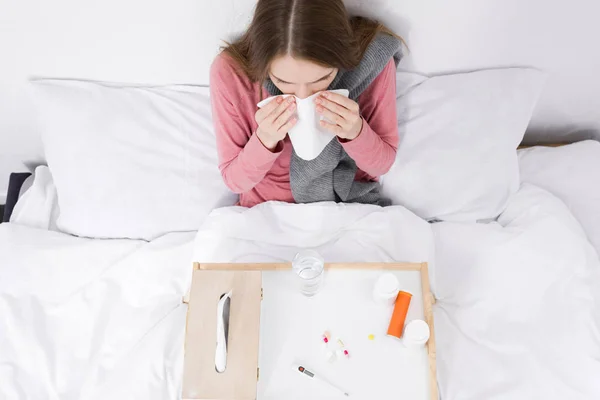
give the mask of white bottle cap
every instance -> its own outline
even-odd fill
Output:
[[[389,304],[393,304],[396,298],[399,291],[399,284],[398,280],[394,274],[388,272],[381,275],[375,284],[373,292],[373,297],[375,301]]]
[[[402,339],[405,346],[410,347],[414,347],[424,345],[430,337],[430,331],[429,327],[425,321],[421,320],[413,320],[407,324],[404,330],[403,337]]]

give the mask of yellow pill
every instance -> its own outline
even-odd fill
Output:
[[[371,334],[369,336],[368,334],[368,338],[369,340],[373,340],[375,339],[375,335]]]

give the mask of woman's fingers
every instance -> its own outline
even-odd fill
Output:
[[[342,116],[322,106],[318,106],[317,111],[324,117],[338,125],[348,128],[349,122]]]
[[[259,124],[268,116],[285,100],[283,97],[279,96],[271,101],[263,107],[257,110],[255,117],[256,122]]]
[[[333,124],[323,120],[320,120],[320,125],[335,135],[338,136],[343,133],[343,128],[337,124]]]
[[[293,103],[287,107],[281,115],[274,120],[273,124],[274,128],[278,130],[287,122],[294,112],[295,108],[295,104]]]
[[[321,96],[331,101],[340,105],[349,110],[354,112],[358,112],[359,108],[358,104],[353,100],[339,94],[330,91],[326,91],[321,94]]]
[[[265,118],[265,122],[271,123],[272,124],[281,114],[285,112],[288,107],[294,103],[294,98],[290,96],[290,97],[287,98],[280,104]]]
[[[321,99],[317,99],[317,109],[318,111],[320,106],[338,115],[345,119],[350,119],[352,116],[352,112],[346,108],[334,102],[324,98],[319,98]]]
[[[296,123],[298,118],[294,117],[289,120],[289,121],[279,128],[278,132],[281,133],[287,133]]]

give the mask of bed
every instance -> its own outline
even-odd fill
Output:
[[[323,203],[301,205],[270,202],[248,209],[236,206],[236,197],[224,186],[218,172],[207,85],[147,86],[60,79],[35,79],[31,83],[47,164],[36,168],[29,189],[22,194],[11,213],[10,223],[0,224],[0,399],[180,399],[186,307],[182,300],[189,287],[193,262],[278,262],[291,260],[298,249],[315,248],[330,262],[428,262],[434,296],[439,390],[442,399],[600,399],[600,239],[599,142],[587,141],[553,149],[536,147],[517,151],[547,77],[536,68],[514,67],[429,76],[399,70],[396,77],[398,124],[401,140],[395,165],[382,179],[382,193],[392,200],[393,206]]]
[[[95,399],[105,398],[176,399],[180,396],[186,306],[181,302],[190,280],[192,260],[211,262],[262,262],[290,260],[299,247],[317,248],[328,261],[427,261],[432,264],[432,286],[438,302],[434,305],[438,348],[438,380],[442,399],[518,399],[547,398],[594,399],[600,394],[600,344],[598,335],[600,267],[598,254],[568,207],[549,191],[525,182],[496,222],[482,225],[448,222],[428,223],[405,208],[333,204],[295,205],[267,203],[249,210],[238,207],[221,208],[210,214],[198,232],[169,233],[150,241],[85,239],[46,229],[29,227],[16,222],[0,225],[1,271],[0,293],[1,333],[0,392],[3,398]],[[549,182],[559,189],[569,177],[563,174],[562,182]],[[29,198],[29,203],[55,200]],[[530,149],[520,157],[532,156]]]
[[[224,207],[211,212],[197,232],[171,232],[150,240],[109,240],[82,238],[55,231],[56,193],[47,167],[38,167],[33,185],[17,205],[12,223],[0,224],[0,312],[1,316],[0,395],[8,399],[84,399],[117,398],[180,399],[186,306],[181,302],[190,282],[192,261],[215,262],[265,262],[290,260],[299,247],[317,248],[328,261],[428,261],[432,267],[432,285],[437,301],[434,307],[438,348],[438,382],[442,399],[594,399],[600,397],[600,336],[600,265],[597,251],[589,241],[598,231],[597,225],[581,225],[600,213],[590,187],[600,168],[593,169],[600,152],[599,143],[590,141],[555,149],[533,148],[519,151],[522,185],[495,223],[428,222],[401,205],[384,208],[363,205],[267,203],[251,209]],[[554,166],[569,165],[562,171],[547,171]]]

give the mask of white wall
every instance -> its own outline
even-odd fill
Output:
[[[216,47],[217,39],[247,23],[253,0],[216,1],[212,0],[52,0],[0,0],[0,198],[5,191],[8,172],[25,169],[24,163],[36,163],[43,159],[40,140],[32,118],[31,104],[27,96],[26,81],[29,76],[52,76],[140,83],[207,83],[207,70]],[[403,64],[405,68],[429,73],[512,65],[533,65],[549,71],[550,79],[532,121],[528,137],[532,140],[554,141],[563,138],[574,140],[600,134],[600,52],[597,42],[600,37],[600,26],[597,22],[600,6],[598,0],[347,0],[351,10],[366,15],[377,16],[406,38],[412,52]]]
[[[406,38],[412,51],[411,67],[416,70],[431,73],[473,69],[494,66],[514,66],[519,65],[536,66],[549,72],[550,76],[547,86],[531,122],[528,139],[552,141],[561,138],[575,140],[594,136],[600,139],[600,48],[597,43],[600,38],[600,26],[597,22],[600,11],[600,2],[596,0],[436,0],[392,1],[372,0],[368,6],[356,7],[357,11],[368,8],[379,9],[386,8],[381,15],[385,21],[409,32]],[[351,4],[365,4],[368,2],[352,0]]]

